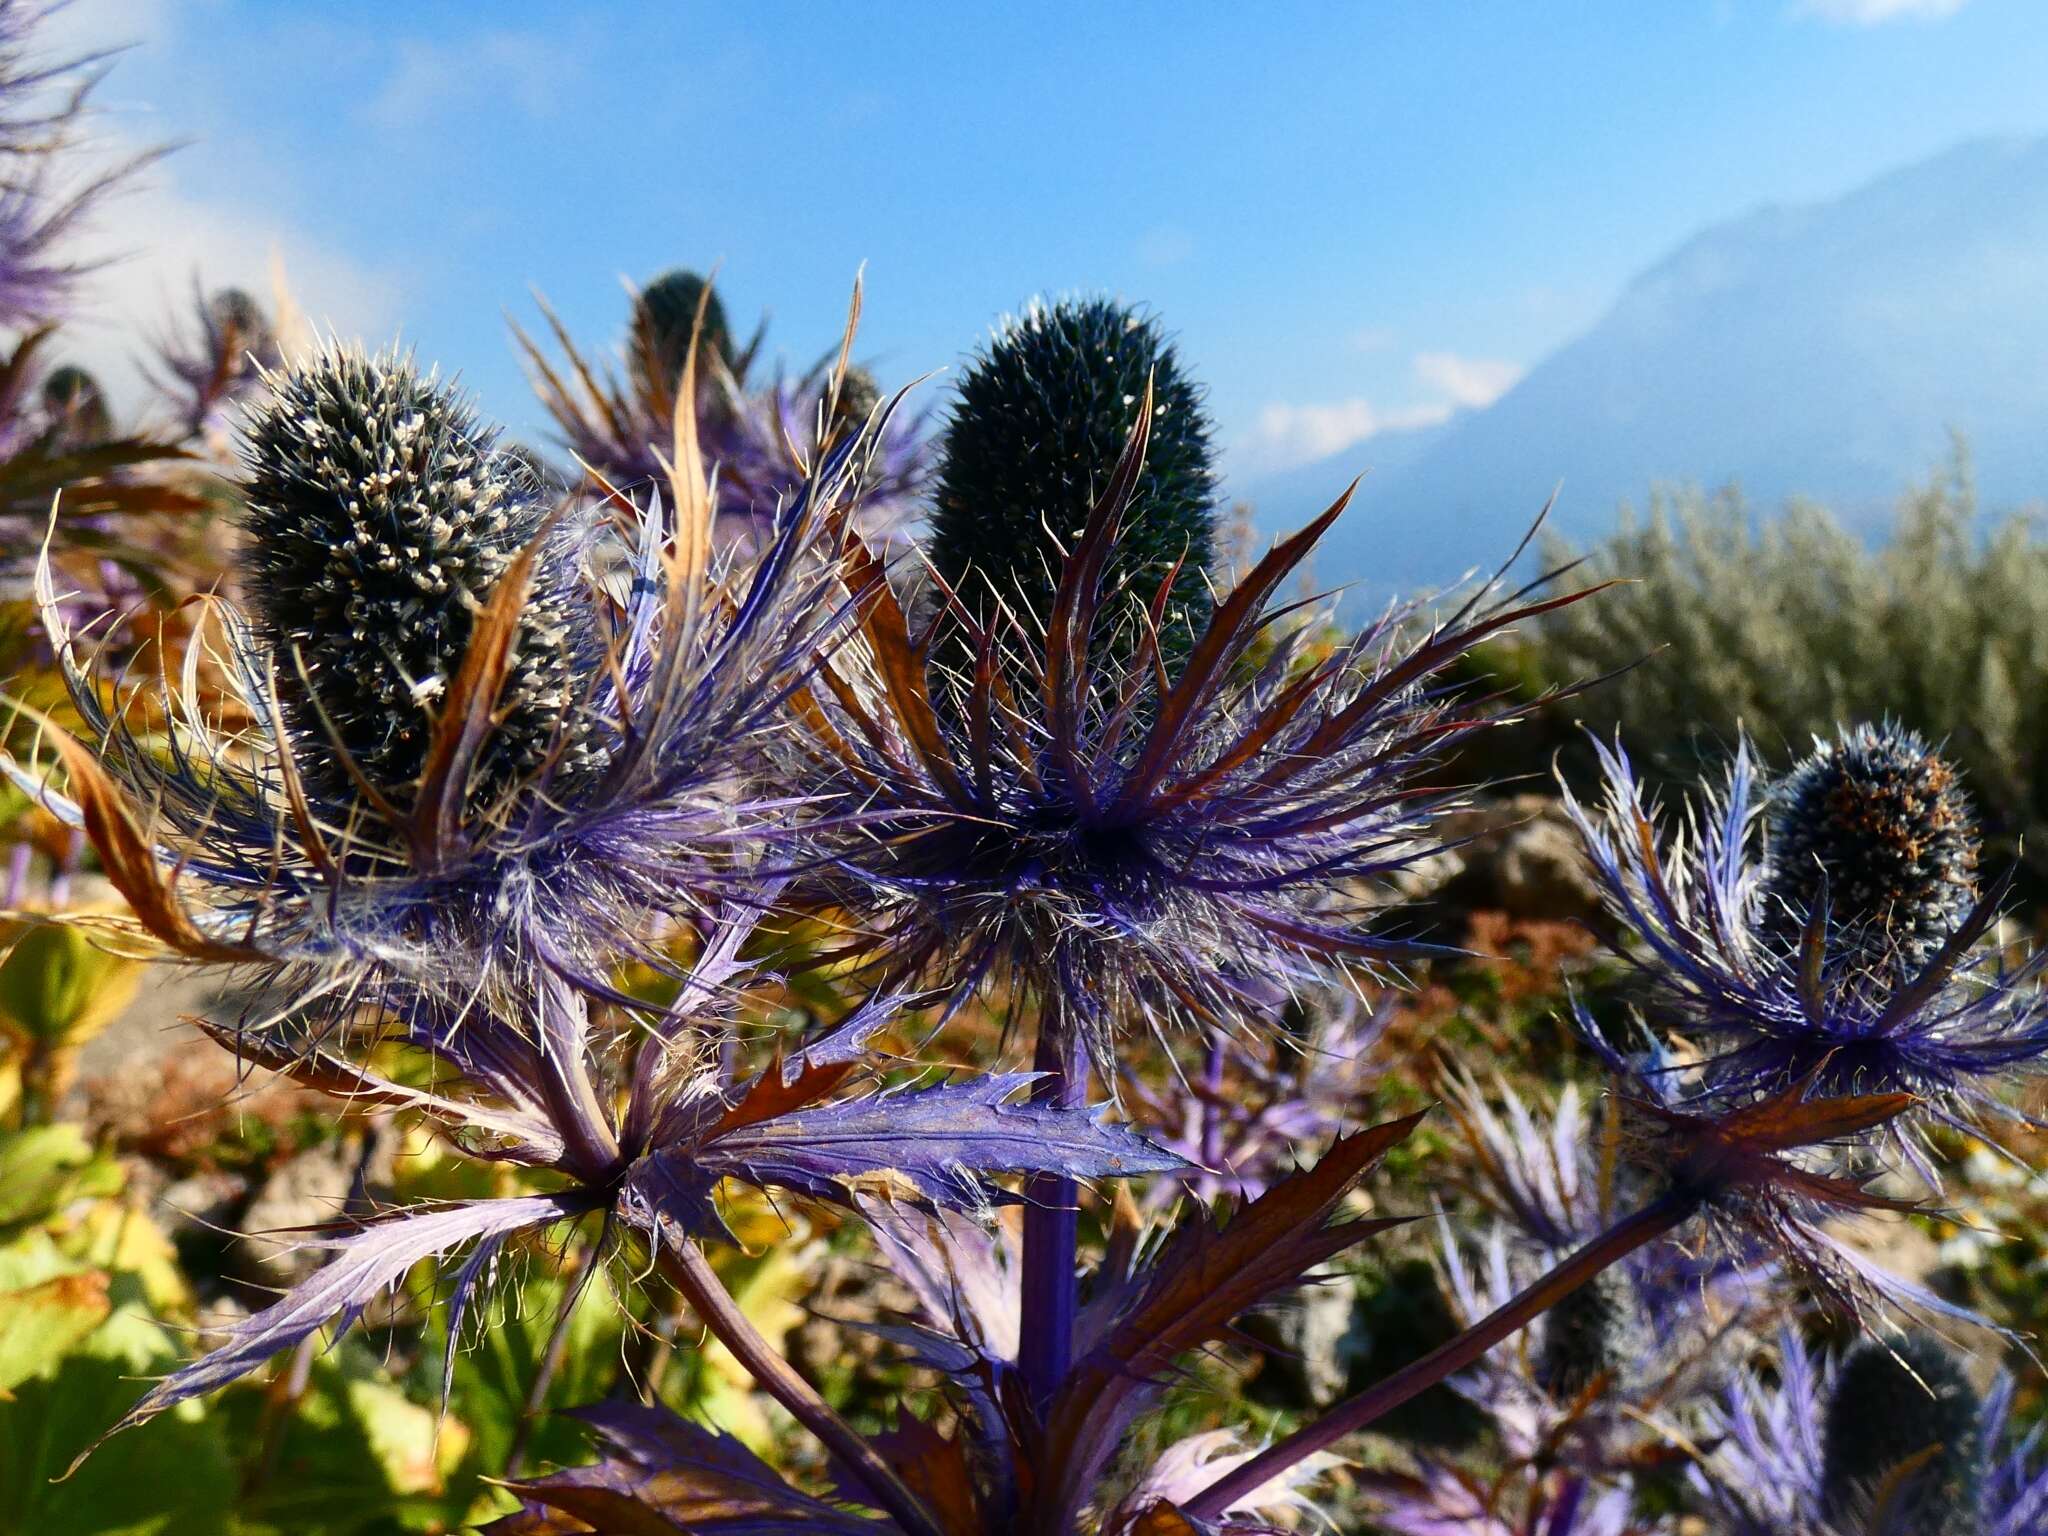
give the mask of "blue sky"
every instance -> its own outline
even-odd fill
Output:
[[[1767,202],[1820,199],[1972,136],[2048,133],[2048,16],[2039,0],[1624,0],[1613,3],[885,4],[286,5],[248,0],[74,0],[70,35],[134,42],[104,91],[112,139],[185,142],[108,228],[138,255],[105,280],[108,313],[159,312],[192,278],[261,282],[275,247],[308,311],[377,340],[399,333],[471,384],[518,432],[544,435],[505,331],[540,288],[584,339],[608,346],[624,323],[622,279],[716,263],[734,316],[771,311],[773,341],[804,362],[835,340],[854,270],[867,263],[868,309],[860,349],[890,384],[957,363],[995,318],[1037,292],[1104,288],[1154,305],[1203,379],[1238,483],[1354,442],[1368,464],[1370,432],[1485,400],[1596,317],[1632,275],[1703,225]]]

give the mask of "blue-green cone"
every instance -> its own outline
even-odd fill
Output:
[[[1208,621],[1218,483],[1202,397],[1155,318],[1099,297],[1032,306],[1000,329],[962,377],[941,444],[928,549],[936,572],[978,613],[994,608],[991,586],[1029,622],[1042,623],[1049,612],[1064,548],[1071,548],[1120,459],[1150,376],[1156,401],[1148,452],[1108,573],[1108,591],[1125,582],[1130,601],[1115,612],[1125,627],[1124,650],[1136,633],[1134,604],[1148,603],[1176,561],[1182,562],[1162,636],[1168,658],[1182,654]]]
[[[517,457],[497,451],[496,430],[480,423],[465,399],[404,357],[336,347],[274,382],[272,394],[246,425],[241,446],[246,496],[244,565],[258,629],[275,656],[277,691],[307,779],[325,795],[349,799],[354,786],[332,744],[337,738],[365,780],[399,806],[407,803],[424,766],[435,712],[463,656],[476,616],[517,554],[541,532],[549,506]],[[559,727],[573,734],[587,670],[573,554],[538,562],[501,699],[502,721],[484,749],[476,784],[485,792],[502,787],[541,764]]]
[[[1884,1529],[1914,1536],[1977,1536],[1982,1467],[1981,1402],[1958,1362],[1942,1345],[1928,1338],[1914,1337],[1892,1344],[1866,1341],[1844,1361],[1826,1411],[1822,1487],[1824,1514],[1849,1528],[1883,1499],[1889,1519]],[[1896,1475],[1909,1459],[1938,1446],[1924,1466],[1902,1476]]]

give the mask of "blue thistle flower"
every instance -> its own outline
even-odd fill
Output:
[[[761,329],[744,345],[735,344],[722,304],[699,275],[677,269],[655,279],[634,298],[623,377],[590,363],[546,304],[542,312],[567,365],[559,368],[516,324],[513,330],[535,388],[563,443],[589,471],[597,488],[632,498],[665,479],[664,461],[674,440],[681,368],[701,300],[704,306],[703,335],[696,372],[695,426],[705,460],[716,469],[716,540],[751,552],[766,542],[780,507],[794,499],[815,468],[798,449],[814,441],[835,442],[866,433],[857,519],[871,537],[893,536],[910,515],[927,475],[927,452],[918,418],[884,406],[870,376],[855,366],[839,372],[834,354],[796,376],[752,377],[765,335]]]
[[[832,454],[751,566],[712,556],[710,493],[700,461],[677,466],[675,519],[652,505],[596,554],[597,526],[559,539],[524,481],[505,468],[465,403],[403,360],[334,348],[275,385],[247,436],[250,622],[223,606],[218,615],[239,699],[226,724],[178,689],[156,702],[171,728],[162,746],[134,734],[124,696],[81,661],[43,573],[46,616],[91,745],[49,731],[69,779],[64,796],[7,762],[51,810],[87,832],[143,931],[190,960],[250,968],[275,1012],[202,1026],[245,1058],[332,1093],[422,1114],[469,1156],[549,1172],[553,1192],[394,1212],[322,1238],[336,1258],[272,1306],[225,1329],[225,1343],[146,1392],[122,1427],[231,1380],[335,1318],[344,1327],[419,1263],[472,1245],[449,1302],[457,1317],[497,1251],[516,1235],[598,1216],[601,1243],[634,1232],[709,1319],[721,1299],[695,1244],[723,1236],[716,1191],[727,1177],[843,1204],[876,1187],[913,1206],[977,1210],[1012,1198],[990,1176],[1005,1172],[1082,1179],[1174,1170],[1178,1161],[1086,1111],[1011,1103],[1032,1078],[1015,1073],[847,1098],[868,1036],[894,1012],[896,997],[880,993],[787,1060],[740,1080],[714,1050],[752,976],[739,952],[784,883],[760,867],[795,842],[810,806],[761,785],[762,748],[847,611],[830,531],[843,525],[857,441]],[[935,1529],[912,1490],[846,1431],[833,1442],[871,1494],[921,1534]],[[610,978],[636,958],[677,978],[679,1001],[657,1010],[615,989]],[[373,1053],[394,1040],[431,1069],[425,1089],[383,1075]],[[823,1401],[784,1385],[786,1405],[821,1435],[845,1430]],[[679,922],[698,931],[702,952],[684,972],[659,947]]]
[[[1618,1485],[1601,1486],[1574,1472],[1548,1472],[1505,1478],[1470,1473],[1434,1460],[1423,1460],[1411,1474],[1369,1473],[1359,1479],[1373,1502],[1376,1526],[1394,1536],[1591,1536],[1675,1536],[1683,1527],[1673,1518],[1637,1514],[1635,1490],[1626,1479]]]
[[[510,567],[548,529],[548,507],[520,461],[496,453],[496,436],[458,395],[406,359],[331,348],[306,368],[276,377],[273,395],[243,431],[245,568],[259,642],[277,662],[277,689],[310,784],[344,802],[353,776],[388,804],[404,805],[424,772],[436,714],[488,601]],[[582,700],[596,669],[590,597],[574,524],[549,548],[540,548],[499,689],[499,719],[476,764],[472,795],[531,774],[553,748],[566,772],[588,766],[596,750]]]
[[[1638,942],[1628,953],[1643,982],[1652,1021],[1689,1038],[1702,1054],[1696,1092],[1728,1106],[1803,1083],[1816,1096],[1906,1093],[1916,1104],[1888,1133],[1929,1174],[1912,1129],[1929,1121],[1968,1129],[2015,1113],[1999,1092],[2009,1082],[2039,1074],[2048,1055],[2048,1005],[2037,985],[2048,959],[2039,952],[2010,970],[1978,954],[2006,886],[1975,893],[1975,837],[1952,771],[1908,732],[1861,728],[1822,746],[1779,786],[1766,792],[1746,742],[1739,747],[1721,790],[1706,790],[1676,828],[1667,827],[1620,748],[1597,744],[1605,774],[1605,802],[1593,810],[1566,796],[1609,909]]]
[[[792,835],[793,803],[757,785],[763,739],[781,729],[783,704],[845,612],[833,563],[808,554],[848,488],[843,455],[784,519],[768,552],[749,566],[713,558],[691,519],[710,519],[703,479],[678,470],[680,535],[655,503],[624,524],[568,515],[551,524],[532,483],[459,397],[402,359],[335,347],[283,378],[244,435],[248,480],[245,573],[255,612],[212,605],[234,701],[224,716],[177,682],[154,705],[171,729],[163,746],[133,734],[121,696],[80,653],[46,571],[40,584],[46,622],[94,750],[65,755],[73,777],[152,811],[149,839],[181,877],[176,894],[134,848],[124,893],[157,938],[194,957],[258,966],[325,1030],[388,1010],[429,1041],[481,1011],[515,1032],[528,1029],[539,975],[567,976],[597,996],[621,954],[654,959],[648,927],[659,915],[695,912],[713,875]]]
[[[1829,1360],[1789,1329],[1780,1336],[1769,1373],[1745,1367],[1729,1382],[1707,1420],[1705,1440],[1715,1448],[1688,1473],[1691,1486],[1727,1536],[1840,1536],[1849,1530],[1879,1536],[2035,1536],[2048,1518],[2048,1463],[2039,1426],[2020,1433],[2013,1427],[2013,1381],[2002,1374],[1981,1401],[1945,1348],[1924,1337],[1860,1343],[1844,1360]]]
[[[1862,965],[1885,979],[1903,979],[1930,963],[1970,918],[1977,899],[1978,842],[1974,813],[1952,767],[1909,730],[1864,725],[1840,733],[1836,742],[1817,741],[1814,752],[1795,766],[1769,797],[1769,869],[1763,884],[1762,932],[1788,954],[1796,954],[1814,914],[1821,914],[1829,947],[1851,951]]]
[[[169,398],[180,427],[189,437],[210,439],[227,430],[235,410],[260,392],[265,371],[282,368],[282,354],[275,329],[260,303],[243,289],[229,287],[208,296],[195,291],[191,330],[170,335],[157,349],[157,383]]]
[[[1035,303],[1003,325],[963,374],[944,434],[934,484],[927,553],[935,575],[985,627],[1004,608],[1031,621],[1051,612],[1065,545],[1078,537],[1116,466],[1142,403],[1150,409],[1146,460],[1126,506],[1105,577],[1111,591],[1147,602],[1164,581],[1169,594],[1156,621],[1162,655],[1176,665],[1209,620],[1218,477],[1202,395],[1155,317],[1099,297]],[[1141,612],[1112,616],[1117,643],[1129,649],[1142,622]]]
[[[1209,1026],[1199,1069],[1175,1070],[1162,1082],[1151,1081],[1127,1062],[1120,1073],[1123,1109],[1155,1145],[1178,1154],[1188,1167],[1182,1181],[1157,1181],[1142,1199],[1149,1210],[1171,1205],[1188,1193],[1207,1206],[1220,1196],[1255,1198],[1298,1162],[1302,1146],[1323,1144],[1357,1127],[1388,1064],[1375,1050],[1394,1014],[1391,993],[1368,1004],[1350,989],[1333,986],[1302,998],[1302,1006],[1285,1009],[1281,1029],[1257,1032]]]
[[[1174,679],[1162,669],[1159,620],[1171,586],[1145,596],[1151,619],[1133,655],[1104,638],[1102,618],[1122,519],[1141,478],[1153,414],[1146,404],[1113,476],[1063,567],[1041,637],[1011,616],[983,622],[964,606],[949,607],[941,622],[963,626],[971,667],[938,665],[874,561],[860,577],[862,644],[845,646],[807,702],[812,750],[790,769],[793,780],[863,807],[865,820],[836,846],[837,893],[882,961],[904,976],[940,976],[956,1001],[987,980],[1005,983],[1067,1035],[1085,1027],[1099,1044],[1136,1019],[1236,1018],[1275,1010],[1291,989],[1326,982],[1331,971],[1413,951],[1371,930],[1370,885],[1428,853],[1431,814],[1442,802],[1416,786],[1445,743],[1496,718],[1483,703],[1432,682],[1439,670],[1494,632],[1584,594],[1460,614],[1416,637],[1397,611],[1322,654],[1312,630],[1269,601],[1349,499],[1273,549],[1219,605]]]
[[[1827,1407],[1821,1482],[1822,1501],[1827,1514],[1841,1524],[1874,1508],[1901,1529],[1932,1536],[1978,1536],[1977,1510],[1981,1495],[1981,1401],[1952,1353],[1931,1338],[1915,1335],[1893,1344],[1865,1340],[1841,1364]]]
[[[1447,1384],[1492,1423],[1506,1467],[1513,1469],[1560,1467],[1596,1482],[1614,1483],[1661,1441],[1684,1437],[1719,1370],[1732,1330],[1757,1310],[1762,1297],[1737,1280],[1699,1284],[1687,1293],[1670,1284],[1671,1261],[1657,1252],[1671,1242],[1633,1256],[1574,1291],[1543,1314],[1528,1336],[1502,1345]],[[1490,1315],[1566,1255],[1530,1245],[1512,1228],[1496,1222],[1476,1255],[1469,1255],[1441,1217],[1439,1250],[1454,1310],[1464,1327]]]
[[[55,58],[39,50],[35,34],[64,0],[0,0],[0,154],[9,170],[0,183],[0,327],[27,330],[57,320],[79,279],[96,265],[67,254],[63,248],[110,193],[162,152],[147,151],[81,179],[67,162],[80,143],[92,95],[104,75],[109,53],[101,50]]]

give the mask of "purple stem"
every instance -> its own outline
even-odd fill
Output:
[[[1204,1168],[1214,1170],[1220,1158],[1223,1128],[1220,1107],[1220,1097],[1223,1084],[1226,1055],[1224,1040],[1220,1029],[1213,1029],[1208,1043],[1202,1080],[1204,1092],[1200,1107],[1202,1120],[1201,1157]]]
[[[726,1289],[695,1243],[677,1233],[665,1231],[657,1252],[657,1262],[713,1336],[722,1342],[762,1389],[777,1400],[857,1478],[876,1505],[893,1516],[907,1536],[946,1536],[925,1504],[868,1440],[846,1422],[758,1331]]]
[[[1071,1370],[1073,1338],[1079,1312],[1078,1245],[1078,1186],[1072,1179],[1043,1174],[1026,1182],[1023,1226],[1022,1311],[1019,1370],[1032,1402],[1043,1413]],[[1079,1032],[1053,1009],[1042,1012],[1033,1068],[1042,1075],[1033,1086],[1032,1102],[1073,1108],[1085,1102],[1087,1079],[1085,1048]]]
[[[1244,1497],[1304,1460],[1326,1449],[1483,1356],[1488,1350],[1627,1255],[1680,1226],[1698,1209],[1696,1199],[1669,1193],[1611,1226],[1501,1307],[1453,1339],[1334,1408],[1331,1412],[1279,1441],[1180,1505],[1185,1514],[1196,1519],[1215,1519]]]

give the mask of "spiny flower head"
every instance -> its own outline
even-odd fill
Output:
[[[551,309],[541,308],[566,365],[558,365],[521,328],[513,327],[531,379],[565,446],[587,469],[597,490],[632,500],[664,481],[675,443],[682,363],[702,311],[702,330],[690,411],[703,457],[715,472],[717,541],[753,552],[767,542],[780,507],[792,501],[816,466],[803,445],[837,445],[864,435],[858,520],[873,537],[893,534],[907,519],[926,479],[927,455],[919,419],[883,404],[870,378],[832,353],[798,375],[755,378],[765,327],[742,344],[734,341],[722,304],[699,275],[679,269],[661,275],[635,296],[621,372],[589,361]]]
[[[1723,785],[1706,787],[1680,818],[1665,818],[1620,747],[1595,743],[1604,770],[1605,800],[1595,809],[1565,796],[1607,906],[1636,942],[1625,952],[1641,978],[1648,1022],[1691,1042],[1699,1057],[1695,1089],[1713,1103],[1732,1107],[1804,1082],[1819,1096],[1907,1093],[1917,1102],[1892,1132],[1928,1173],[1911,1133],[1928,1119],[1964,1127],[2009,1114],[2000,1090],[2048,1062],[2048,1005],[2036,984],[2048,960],[2040,951],[2010,970],[1978,951],[1997,914],[2002,883],[1962,908],[1974,893],[1973,850],[1957,789],[1944,766],[1898,733],[1849,731],[1775,788],[1764,784],[1746,742],[1737,749]],[[1761,836],[1768,815],[1783,836]]]
[[[280,369],[283,359],[278,334],[262,305],[245,290],[229,286],[209,295],[195,293],[189,329],[181,327],[158,346],[158,382],[170,398],[181,426],[189,436],[211,438],[228,428],[233,410],[260,391],[266,370]]]
[[[871,1035],[896,1009],[885,991],[766,1070],[745,1076],[718,1051],[750,973],[739,952],[784,882],[765,871],[814,808],[762,781],[764,739],[783,729],[787,697],[829,647],[847,609],[835,549],[857,480],[858,439],[830,452],[757,561],[714,555],[709,477],[687,433],[673,478],[676,509],[638,508],[586,570],[582,543],[562,544],[522,500],[468,409],[408,366],[336,351],[273,386],[273,407],[249,429],[249,545],[256,623],[220,605],[221,661],[239,695],[221,710],[176,687],[155,705],[166,739],[139,737],[120,686],[81,660],[43,568],[44,612],[91,744],[48,730],[69,781],[64,795],[7,761],[52,812],[86,831],[142,931],[188,959],[255,971],[251,1011],[201,1025],[246,1059],[354,1101],[419,1112],[468,1156],[547,1172],[549,1192],[384,1213],[344,1235],[321,1234],[336,1258],[282,1300],[227,1329],[219,1347],[155,1385],[121,1421],[130,1425],[242,1374],[336,1318],[344,1327],[421,1263],[475,1245],[453,1288],[457,1314],[505,1241],[593,1214],[671,1258],[722,1234],[717,1191],[728,1176],[841,1203],[876,1188],[917,1209],[981,1209],[1009,1198],[992,1174],[1088,1179],[1176,1169],[1178,1162],[1086,1110],[1013,1103],[1031,1074],[1002,1074],[844,1099]],[[678,1001],[661,1009],[618,989],[616,976],[636,960],[678,982]],[[431,710],[393,690],[406,677],[430,682]],[[303,686],[290,696],[276,686],[288,649]],[[560,644],[557,629],[592,635],[592,652]],[[386,1074],[393,1053],[430,1087]]]
[[[623,957],[663,962],[649,935],[784,839],[807,811],[757,777],[788,692],[841,624],[846,606],[831,548],[853,492],[852,443],[836,451],[757,560],[713,553],[708,478],[699,459],[677,467],[673,517],[658,502],[601,520],[572,511],[551,527],[520,466],[452,393],[402,360],[332,347],[300,371],[275,378],[269,403],[248,426],[244,578],[255,616],[214,602],[205,638],[232,697],[198,696],[191,676],[168,678],[147,712],[171,726],[162,742],[135,734],[125,688],[80,653],[48,570],[39,579],[45,619],[93,747],[63,751],[80,802],[64,810],[125,845],[102,855],[151,934],[189,956],[266,967],[283,992],[344,1033],[398,1012],[429,1032],[483,1015],[527,1038],[539,974],[569,974],[598,991]]]
[[[861,820],[824,852],[838,878],[833,889],[882,965],[941,980],[957,1000],[987,978],[1012,984],[1030,1006],[1088,1029],[1099,1048],[1126,1024],[1274,1011],[1292,988],[1401,951],[1370,928],[1374,881],[1426,854],[1432,801],[1415,782],[1447,742],[1496,718],[1485,705],[1433,681],[1439,668],[1533,609],[1473,609],[1416,635],[1394,613],[1327,653],[1270,598],[1340,512],[1344,501],[1269,553],[1217,608],[1172,679],[1161,664],[1161,624],[1172,586],[1156,583],[1134,655],[1106,637],[1119,532],[1142,475],[1154,413],[1148,404],[1061,574],[1040,637],[1005,610],[984,623],[964,606],[948,607],[936,622],[963,626],[960,668],[932,657],[932,632],[916,635],[877,561],[858,573],[862,643],[845,646],[803,703],[810,736],[791,778],[861,808]]]
[[[2014,1382],[2001,1374],[1980,1401],[1954,1357],[1936,1341],[1917,1335],[1860,1342],[1845,1359],[1831,1360],[1788,1328],[1779,1338],[1768,1371],[1744,1367],[1734,1375],[1708,1419],[1701,1441],[1712,1451],[1688,1476],[1725,1536],[2033,1536],[2048,1522],[2048,1468],[2039,1427],[2020,1432],[2013,1424]]]
[[[1148,600],[1164,579],[1171,581],[1165,607],[1157,619],[1163,655],[1177,660],[1208,623],[1218,480],[1201,394],[1157,320],[1129,306],[1098,298],[1035,302],[1003,325],[963,375],[942,439],[930,523],[929,557],[937,575],[983,623],[1001,607],[1038,620],[1050,612],[1067,548],[1077,540],[1113,474],[1143,405],[1149,402],[1148,449],[1141,474],[1132,487],[1108,570],[1112,589]],[[1135,643],[1136,613],[1122,613],[1125,646]]]
[[[644,390],[674,394],[696,335],[705,368],[722,367],[743,380],[759,341],[737,354],[724,305],[703,276],[680,267],[661,274],[639,291],[634,300],[631,345],[635,370]]]
[[[388,802],[406,802],[425,768],[435,718],[481,615],[510,566],[542,533],[550,509],[518,460],[496,453],[496,434],[455,390],[400,356],[330,346],[304,368],[273,377],[273,392],[244,432],[246,572],[260,638],[278,663],[277,688],[295,736],[314,748],[303,754],[317,788],[339,797],[347,794],[350,767]],[[483,784],[500,786],[537,769],[559,731],[573,760],[590,757],[582,697],[591,675],[589,604],[575,550],[569,547],[538,562],[539,579],[519,618],[499,706],[502,717],[477,768]]]
[[[1487,1417],[1509,1469],[1563,1468],[1594,1480],[1610,1480],[1630,1467],[1663,1427],[1675,1430],[1686,1424],[1721,1366],[1725,1342],[1756,1299],[1741,1286],[1699,1282],[1688,1292],[1675,1291],[1666,1277],[1673,1261],[1651,1252],[1605,1271],[1544,1312],[1529,1334],[1499,1345],[1475,1366],[1449,1379],[1450,1388]],[[1474,1252],[1439,1217],[1440,1261],[1458,1325],[1469,1327],[1500,1307],[1566,1257],[1567,1252],[1534,1246],[1507,1224],[1495,1222]],[[1677,1248],[1676,1238],[1656,1247]]]
[[[1769,805],[1769,868],[1763,884],[1763,929],[1789,951],[1795,951],[1812,914],[1824,913],[1830,941],[1857,949],[1873,967],[1908,975],[1933,959],[1969,918],[1977,902],[1978,841],[1975,816],[1955,770],[1910,730],[1860,725],[1822,742],[1774,788]]]
[[[1880,1509],[1898,1528],[1932,1536],[1978,1536],[1977,1508],[1982,1478],[1982,1403],[1955,1356],[1931,1337],[1913,1335],[1894,1343],[1871,1339],[1858,1345],[1840,1366],[1827,1406],[1821,1474],[1822,1503],[1829,1516],[1844,1524],[1865,1511]]]

